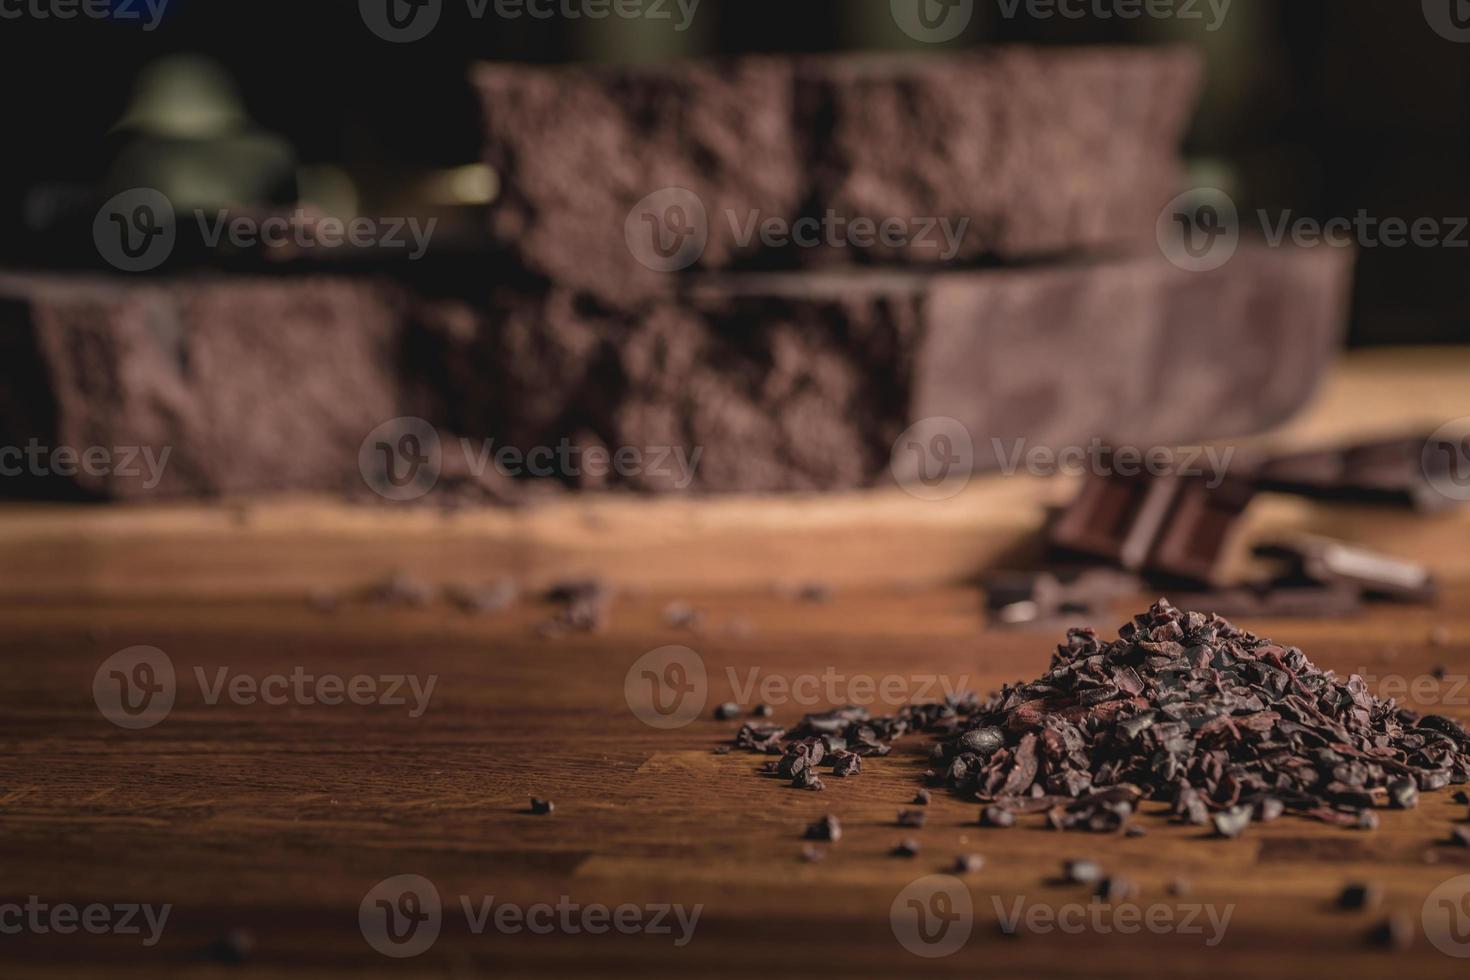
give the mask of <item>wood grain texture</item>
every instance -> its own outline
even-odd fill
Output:
[[[226,974],[202,951],[231,928],[248,928],[259,946],[242,973],[286,976],[548,974],[800,975],[822,970],[861,975],[911,975],[925,965],[894,939],[889,908],[909,881],[944,869],[960,851],[983,853],[988,865],[967,880],[976,908],[974,933],[955,955],[926,962],[938,974],[1121,976],[1181,969],[1193,975],[1461,975],[1464,964],[1433,949],[1417,924],[1427,894],[1444,880],[1470,872],[1470,851],[1439,845],[1466,811],[1445,793],[1427,794],[1419,810],[1386,812],[1379,832],[1343,831],[1289,817],[1228,842],[1169,822],[1150,804],[1138,820],[1150,831],[1141,839],[1048,832],[1031,825],[1009,831],[977,827],[977,805],[936,792],[924,830],[895,827],[925,765],[922,738],[816,795],[759,776],[759,756],[711,752],[737,725],[710,719],[708,709],[750,680],[814,678],[818,701],[856,695],[894,675],[911,694],[932,681],[987,689],[1043,671],[1056,634],[987,630],[975,591],[843,593],[822,606],[762,594],[709,598],[700,635],[662,625],[663,596],[620,597],[606,633],[547,640],[534,632],[548,609],[528,603],[499,616],[473,619],[443,606],[404,610],[352,605],[327,615],[294,602],[26,603],[0,607],[8,629],[0,645],[13,668],[0,676],[0,829],[5,857],[0,901],[172,903],[162,941],[145,949],[134,936],[0,936],[6,976]],[[1252,623],[1334,669],[1415,678],[1448,664],[1451,676],[1419,706],[1470,720],[1465,691],[1452,690],[1470,655],[1469,587],[1452,586],[1440,610],[1382,606],[1359,620]],[[1209,948],[1201,935],[999,934],[995,901],[1053,908],[1087,900],[1086,889],[1051,883],[1063,858],[1089,855],[1137,879],[1140,905],[1234,907],[1222,942]],[[691,943],[677,949],[669,935],[472,934],[456,901],[460,894],[510,903],[703,904]],[[194,672],[220,669],[257,678],[289,672],[437,676],[429,707],[418,719],[399,706],[208,704]],[[438,942],[415,960],[391,961],[370,949],[357,927],[357,907],[374,883],[406,872],[429,877],[448,906]],[[92,698],[93,674],[108,655],[137,643],[167,652],[179,676],[177,703],[165,721],[145,731],[122,731],[101,716]],[[637,656],[668,643],[697,650],[709,673],[706,710],[687,727],[661,732],[639,722],[624,699],[624,678]],[[1361,936],[1378,917],[1331,908],[1347,881],[1374,881],[1416,924],[1415,946],[1398,955],[1365,947]],[[802,828],[827,811],[842,817],[847,834],[818,865],[799,861]],[[904,835],[920,839],[922,854],[908,861],[886,853]],[[1190,898],[1170,898],[1164,884],[1179,875],[1193,882]],[[531,794],[557,803],[550,817],[525,813]],[[1148,598],[1141,595],[1114,610],[1114,625]],[[776,718],[795,721],[807,706],[784,703]],[[1430,647],[1429,632],[1448,624],[1448,646]],[[726,629],[737,615],[752,627],[743,637]]]
[[[959,495],[944,501],[919,500],[896,488],[824,496],[650,498],[619,494],[569,495],[524,508],[441,509],[419,504],[351,505],[332,499],[280,497],[209,503],[142,504],[95,507],[13,505],[0,509],[0,598],[20,600],[60,595],[117,600],[211,597],[290,598],[314,588],[348,589],[376,582],[398,568],[441,581],[468,581],[511,575],[536,588],[571,575],[597,574],[634,588],[736,592],[766,589],[775,580],[821,579],[853,589],[952,584],[973,580],[978,570],[1016,561],[1034,551],[1046,508],[1067,501],[1075,486],[1071,478],[1019,474],[976,477]],[[1380,434],[1427,433],[1451,419],[1470,416],[1470,348],[1370,350],[1351,354],[1333,371],[1307,411],[1279,432],[1231,443],[1238,449],[1299,446]],[[1298,530],[1341,535],[1385,550],[1427,554],[1440,570],[1470,572],[1470,550],[1433,547],[1447,536],[1470,537],[1470,510],[1428,518],[1376,508],[1327,507],[1270,495],[1253,503],[1245,524],[1249,535]]]

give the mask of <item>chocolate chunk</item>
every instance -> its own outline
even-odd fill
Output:
[[[1384,504],[1410,507],[1423,511],[1436,511],[1454,505],[1455,501],[1436,491],[1430,477],[1443,475],[1451,463],[1448,457],[1425,452],[1427,437],[1421,433],[1377,441],[1318,449],[1275,456],[1264,462],[1257,477],[1262,489],[1326,500]]]
[[[1130,879],[1119,875],[1111,875],[1097,881],[1094,895],[1108,903],[1113,903],[1126,901],[1136,896],[1137,888]]]
[[[1217,813],[1213,815],[1213,823],[1218,836],[1230,838],[1238,837],[1249,825],[1251,821],[1251,808],[1242,806]]]
[[[1377,885],[1368,883],[1355,883],[1345,886],[1339,895],[1337,903],[1340,908],[1353,910],[1368,909],[1376,908],[1381,903],[1382,891]]]
[[[1395,913],[1369,931],[1367,939],[1370,944],[1400,950],[1408,949],[1412,946],[1414,935],[1412,920],[1402,913]]]
[[[824,816],[819,820],[809,825],[804,835],[811,840],[827,841],[835,843],[841,839],[842,831],[839,819],[830,814]]]
[[[1013,827],[1016,821],[1015,816],[1010,810],[997,806],[987,806],[982,809],[980,816],[980,824],[987,827],[1004,828]]]
[[[897,843],[890,853],[894,856],[903,857],[915,857],[919,853],[920,845],[917,841],[911,838],[906,838]]]
[[[1093,884],[1101,880],[1104,875],[1102,867],[1096,861],[1085,859],[1073,859],[1064,862],[1063,869],[1066,880],[1070,882],[1082,884]]]
[[[1328,584],[1342,584],[1354,587],[1370,596],[1422,603],[1432,602],[1437,591],[1435,580],[1427,568],[1421,564],[1386,556],[1364,548],[1320,537],[1301,536],[1287,541],[1266,543],[1255,548],[1258,554],[1286,560],[1307,580]]]
[[[981,855],[969,853],[959,855],[955,858],[952,868],[953,873],[961,875],[978,872],[984,865],[984,859]]]

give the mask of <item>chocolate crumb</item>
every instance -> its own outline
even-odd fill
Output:
[[[952,870],[956,874],[964,874],[977,872],[984,867],[984,859],[981,855],[970,853],[958,855],[955,859]]]
[[[805,832],[805,837],[810,840],[826,841],[835,843],[841,839],[842,833],[840,822],[835,816],[828,814],[808,826]]]
[[[1376,907],[1381,903],[1382,891],[1377,885],[1366,883],[1355,883],[1345,886],[1339,895],[1337,903],[1340,908],[1351,910],[1371,909]]]

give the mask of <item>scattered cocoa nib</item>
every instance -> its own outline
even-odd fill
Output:
[[[598,632],[606,628],[612,599],[612,589],[600,579],[590,578],[559,583],[551,587],[544,596],[547,600],[561,606],[552,618],[543,624],[542,632],[550,637],[572,632]]]
[[[1014,813],[1002,807],[996,806],[988,806],[982,809],[980,816],[980,824],[983,826],[999,828],[1008,828],[1014,826],[1016,819]]]
[[[705,615],[703,611],[684,601],[675,601],[668,604],[663,611],[663,619],[666,625],[672,628],[696,631],[702,629],[705,619]]]
[[[1097,897],[1108,903],[1114,903],[1126,901],[1136,896],[1137,890],[1132,881],[1120,875],[1110,875],[1098,881],[1094,892]]]
[[[1467,794],[1465,791],[1461,790],[1455,792],[1451,798],[1453,802],[1463,805],[1470,804],[1470,794]]]
[[[725,702],[716,706],[713,713],[714,717],[718,720],[729,720],[739,716],[741,712],[739,705],[733,702]]]
[[[896,822],[898,826],[918,829],[924,827],[927,819],[927,812],[916,810],[900,809],[897,814]]]
[[[1123,834],[1127,837],[1134,838],[1146,836],[1148,830],[1144,827],[1139,825],[1133,824],[1126,827]]]
[[[1189,880],[1181,877],[1172,879],[1166,886],[1166,890],[1169,895],[1175,897],[1185,897],[1191,894],[1192,890],[1192,885]]]
[[[446,590],[446,596],[450,602],[463,612],[472,615],[488,615],[504,611],[515,604],[519,596],[519,588],[513,580],[503,579],[492,583],[477,586],[461,585],[450,586]]]
[[[530,811],[534,814],[542,815],[554,812],[554,803],[548,800],[541,799],[534,796],[530,798]]]
[[[1169,802],[1176,817],[1193,824],[1213,823],[1222,834],[1240,833],[1257,810],[1266,818],[1278,807],[1345,826],[1371,826],[1377,817],[1367,809],[1409,797],[1406,780],[1420,791],[1470,779],[1470,733],[1449,719],[1415,713],[1374,697],[1358,675],[1343,681],[1313,665],[1300,650],[1257,637],[1216,616],[1182,612],[1162,600],[1120,630],[1119,639],[1105,643],[1091,629],[1071,630],[1044,676],[1028,684],[1008,686],[964,719],[965,730],[942,738],[935,768],[958,794],[1046,813],[1048,824],[1059,829],[1119,828],[1121,807],[1145,798]]]
[[[972,692],[949,696],[943,702],[907,706],[892,716],[875,716],[854,706],[807,716],[791,730],[748,722],[735,737],[736,747],[783,756],[775,771],[788,778],[824,760],[832,766],[848,754],[883,757],[904,734],[926,733],[936,737],[924,782],[982,802],[981,825],[1009,828],[1019,815],[1037,814],[1053,829],[1110,833],[1124,831],[1142,799],[1166,802],[1175,819],[1235,837],[1254,820],[1268,822],[1287,812],[1346,828],[1372,829],[1379,823],[1374,808],[1414,806],[1419,793],[1470,781],[1470,733],[1452,719],[1415,712],[1375,697],[1357,674],[1344,680],[1315,666],[1299,649],[1258,637],[1217,616],[1179,610],[1163,599],[1120,629],[1118,639],[1106,643],[1091,629],[1071,629],[1045,674],[1033,682],[1007,686],[983,702]]]
[[[1063,869],[1065,880],[1073,883],[1086,884],[1093,884],[1103,879],[1103,870],[1097,862],[1089,859],[1074,859],[1064,862]]]
[[[810,843],[804,843],[802,849],[801,854],[802,860],[811,863],[819,862],[825,859],[826,855],[825,850],[817,847]]]
[[[245,929],[237,928],[211,943],[208,949],[208,955],[215,961],[225,963],[242,963],[249,959],[256,947],[256,942],[252,933]]]
[[[833,776],[844,777],[851,775],[858,775],[861,771],[861,757],[855,753],[843,751],[834,754],[833,761]]]
[[[917,792],[912,802],[915,805],[928,805],[932,799],[929,790],[920,788]]]
[[[1402,913],[1395,913],[1369,931],[1367,937],[1369,944],[1400,950],[1408,949],[1412,944],[1414,933],[1412,921]]]
[[[955,874],[964,874],[977,872],[984,867],[984,859],[981,855],[970,853],[958,855],[955,859],[952,869]]]
[[[768,704],[762,703],[756,706],[751,712],[752,717],[767,718],[774,716],[774,710],[772,706]]]
[[[722,745],[716,747],[713,751],[714,754],[721,755],[726,755],[732,753],[732,747],[728,745]]]
[[[920,844],[913,838],[904,838],[892,849],[891,855],[900,857],[916,857],[920,850]]]
[[[1436,626],[1430,630],[1428,637],[1428,642],[1431,647],[1445,647],[1450,644],[1451,636],[1448,628],[1441,626]]]
[[[1462,827],[1453,827],[1450,833],[1449,843],[1456,846],[1470,848],[1470,828]]]
[[[409,606],[420,607],[429,604],[437,595],[436,587],[400,570],[393,573],[385,581],[367,588],[364,593],[365,600],[376,604],[392,606]]]
[[[808,826],[805,832],[805,837],[810,840],[826,841],[835,843],[840,840],[842,833],[840,822],[835,816],[828,814]]]
[[[1381,903],[1382,894],[1381,890],[1377,885],[1366,883],[1355,883],[1345,886],[1339,895],[1337,903],[1340,908],[1352,910],[1370,909],[1375,908]]]

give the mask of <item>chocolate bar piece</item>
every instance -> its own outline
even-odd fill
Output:
[[[1248,477],[1226,474],[1183,475],[1176,473],[1141,473],[1135,476],[1104,473],[1091,475],[1049,531],[1049,544],[1060,552],[1089,555],[1111,561],[1130,571],[1147,572],[1154,581],[1176,581],[1220,585],[1239,521],[1255,491]]]
[[[1429,569],[1420,563],[1396,558],[1346,543],[1325,538],[1303,535],[1285,541],[1267,542],[1257,546],[1254,550],[1259,556],[1286,560],[1293,575],[1304,580],[1324,584],[1349,586],[1372,598],[1382,598],[1421,603],[1433,602],[1437,594],[1437,583]]]
[[[845,218],[879,222],[897,216],[969,217],[969,224],[950,258],[1025,257],[1152,242],[1160,209],[1182,188],[1178,150],[1196,101],[1202,71],[1196,53],[1180,48],[1046,50],[1002,47],[979,55],[917,58],[882,54],[804,62],[798,68],[798,106],[830,127],[819,131],[814,199]],[[874,259],[932,264],[946,260],[946,251],[919,239],[865,249]]]
[[[391,286],[334,278],[139,281],[61,276],[0,276],[0,348],[8,352],[12,383],[3,387],[2,446],[37,446],[37,464],[24,466],[29,481],[0,481],[7,491],[49,497],[68,494],[68,487],[102,497],[202,496],[275,490],[343,490],[362,487],[357,449],[371,429],[400,414],[397,363],[404,320],[404,298]],[[90,451],[94,453],[90,466],[69,458]]]
[[[828,266],[870,258],[928,264],[986,257],[1023,258],[1152,241],[1158,213],[1180,188],[1178,148],[1196,97],[1200,72],[1197,55],[1185,49],[998,49],[978,55],[754,57],[650,66],[482,64],[472,74],[483,104],[486,161],[500,174],[501,197],[490,208],[490,233],[517,265],[556,284],[623,305],[669,288],[669,271]]]
[[[1263,462],[1258,481],[1263,490],[1337,501],[1390,504],[1431,512],[1454,507],[1459,501],[1435,489],[1432,477],[1448,473],[1455,460],[1448,456],[1425,451],[1427,436],[1420,434],[1277,456]]]
[[[589,302],[570,291],[508,292],[494,298],[495,318],[479,314],[475,329],[445,328],[448,412],[468,435],[524,446],[553,445],[584,432],[609,447],[673,447],[701,457],[688,482],[646,472],[619,474],[612,482],[652,490],[748,491],[844,489],[909,477],[893,450],[901,432],[921,419],[941,419],[966,446],[958,466],[971,472],[1056,472],[1056,453],[1107,438],[1122,446],[1147,447],[1244,434],[1274,425],[1303,403],[1339,346],[1351,258],[1339,250],[1243,248],[1220,270],[1197,274],[1180,271],[1156,255],[1060,267],[944,273],[845,271],[693,277],[682,296],[627,312]],[[1173,540],[1159,557],[1168,567],[1190,564]]]

